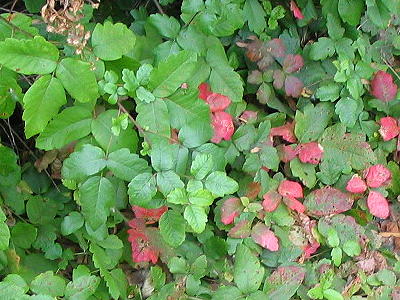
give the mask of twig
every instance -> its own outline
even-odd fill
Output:
[[[165,14],[165,13],[162,8],[158,1],[159,0],[153,0],[154,3],[158,10],[161,14]]]
[[[10,128],[11,132],[15,133],[14,134],[18,139],[21,143],[33,157],[37,160],[39,159],[29,147],[25,142],[11,126]],[[56,188],[58,192],[61,192],[57,185],[54,181],[53,179],[47,170],[48,169],[44,169],[44,170],[46,174],[49,178],[54,186]]]
[[[26,31],[15,25],[8,20],[2,16],[0,14],[0,20],[4,21],[7,24],[12,28],[15,30],[19,31],[24,34],[31,38],[32,38],[35,36],[30,33]]]
[[[400,232],[383,232],[379,233],[380,236],[385,237],[394,237],[399,238],[400,236]]]
[[[14,1],[10,9],[11,12],[14,11],[14,8],[18,0],[14,0]]]
[[[384,62],[394,74],[400,81],[400,76],[398,74],[388,62],[382,57],[381,57]]]

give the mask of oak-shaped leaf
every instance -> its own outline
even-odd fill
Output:
[[[367,186],[365,182],[359,175],[356,174],[352,176],[352,178],[347,182],[346,189],[347,191],[353,193],[362,193],[366,191],[367,187]]]
[[[264,248],[269,250],[272,251],[278,251],[279,249],[279,242],[273,231],[270,230],[264,223],[258,222],[252,229],[251,236],[255,242]]]
[[[371,94],[378,99],[384,102],[388,102],[392,100],[396,97],[397,91],[397,85],[393,82],[393,78],[392,75],[386,72],[380,70],[376,73],[371,81]]]
[[[400,128],[396,119],[392,117],[388,116],[389,117],[384,117],[379,120],[380,127],[379,132],[381,136],[384,141],[388,141],[394,138],[399,135],[400,132]]]
[[[145,208],[138,206],[133,205],[132,207],[132,211],[134,212],[136,218],[145,220],[146,224],[152,224],[157,222],[164,213],[168,210],[168,206],[162,206],[158,208]]]
[[[282,197],[279,193],[273,190],[272,190],[263,195],[263,200],[262,204],[264,211],[269,212],[271,212],[275,210],[279,205],[281,203]]]
[[[290,3],[290,10],[291,10],[293,14],[296,19],[304,19],[304,16],[300,8],[299,8],[294,0],[291,0]]]
[[[232,228],[229,230],[228,235],[229,237],[233,238],[242,239],[250,236],[251,232],[251,222],[248,220],[241,220]]]
[[[283,70],[287,73],[293,73],[298,71],[303,67],[304,63],[304,61],[301,55],[297,54],[296,55],[290,54],[288,54],[285,58],[283,64]]]
[[[280,184],[278,188],[278,193],[284,197],[301,198],[303,197],[303,189],[300,183],[293,181],[287,180],[283,180]]]
[[[230,98],[221,94],[217,93],[211,93],[206,99],[206,101],[210,108],[211,112],[213,112],[224,111],[231,103],[231,102]]]
[[[294,133],[294,129],[295,123],[293,122],[288,122],[283,125],[278,127],[271,128],[270,133],[270,137],[279,136],[284,140],[290,143],[296,143],[297,140],[295,135]]]
[[[285,85],[285,92],[287,96],[290,96],[296,98],[300,97],[301,94],[304,86],[303,82],[298,78],[294,76],[291,75],[286,77],[284,87]]]
[[[372,166],[365,170],[363,175],[366,180],[367,185],[372,188],[377,188],[390,183],[391,177],[391,173],[389,169],[383,165],[382,164],[379,164]]]
[[[146,233],[146,228],[144,220],[136,219],[132,219],[128,224],[130,228],[128,231],[128,240],[131,244],[132,254],[132,260],[137,263],[142,262],[152,262],[154,265],[158,259],[159,253],[158,249],[152,244],[150,238]]]
[[[390,213],[389,204],[387,200],[380,192],[376,191],[370,191],[370,192],[367,199],[367,205],[369,210],[371,214],[379,218],[385,219],[389,217]]]
[[[308,143],[301,144],[295,149],[298,153],[299,160],[304,163],[317,164],[319,163],[322,158],[323,154],[323,148],[319,143],[315,142],[310,142]]]
[[[306,206],[309,213],[316,216],[324,216],[341,213],[350,210],[353,204],[353,199],[349,193],[346,193],[332,187],[326,187],[312,191],[306,198],[303,204]]]
[[[214,130],[214,134],[211,140],[211,141],[215,143],[219,143],[223,140],[230,140],[234,132],[234,126],[232,117],[230,114],[223,111],[216,111],[212,116],[212,125]]]

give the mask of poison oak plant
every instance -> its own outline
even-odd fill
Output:
[[[245,0],[160,0],[159,13],[148,14],[144,6],[130,11],[130,24],[120,22],[113,12],[103,22],[95,10],[105,11],[102,5],[86,4],[78,0],[66,2],[59,7],[52,1],[24,0],[30,14],[5,13],[0,16],[0,114],[2,129],[0,152],[0,299],[216,299],[399,299],[400,196],[399,139],[400,98],[399,93],[400,1],[365,0],[309,0],[287,1]],[[181,8],[170,16],[163,12]]]

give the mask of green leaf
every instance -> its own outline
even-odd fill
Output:
[[[6,223],[0,223],[0,250],[4,250],[8,249],[10,237],[10,233],[9,228]]]
[[[28,40],[19,40],[11,38],[7,39],[4,41],[0,42],[0,64],[12,70],[26,75],[37,74],[48,74],[54,71],[57,65],[57,61],[59,57],[59,53],[57,47],[50,43],[40,36],[36,36],[34,39]]]
[[[128,188],[128,192],[129,198],[131,205],[137,205],[141,206],[149,202],[156,193],[157,192],[156,181],[155,177],[150,173],[143,173],[138,175],[129,183]]]
[[[339,14],[343,20],[351,25],[355,26],[359,24],[362,13],[364,10],[364,0],[339,0],[338,3],[338,10]]]
[[[84,103],[93,101],[97,99],[98,95],[98,87],[96,79],[95,74],[91,69],[90,64],[77,59],[71,58],[65,58],[59,63],[56,71],[56,75],[60,80],[62,84],[69,94],[75,99],[80,102]]]
[[[333,40],[337,40],[341,38],[342,38],[345,31],[345,29],[341,27],[340,20],[334,15],[329,13],[327,16],[327,23],[328,33],[331,39],[332,38]]]
[[[160,266],[152,266],[150,269],[150,271],[152,283],[155,289],[158,290],[162,288],[165,284],[166,280],[166,275],[163,271]]]
[[[359,115],[362,111],[363,107],[362,101],[358,101],[349,97],[348,97],[340,99],[336,104],[335,107],[335,113],[339,115],[339,118],[341,122],[345,125],[350,128],[354,127],[355,124],[358,119]]]
[[[171,246],[175,248],[179,246],[184,242],[185,238],[185,225],[184,218],[178,212],[171,210],[166,211],[161,217],[159,221],[159,226],[161,235],[166,242]]]
[[[204,178],[213,170],[214,164],[213,160],[212,155],[204,153],[198,153],[192,163],[190,171],[193,176],[198,180],[202,180]]]
[[[30,285],[30,289],[34,292],[38,294],[42,294],[49,295],[53,297],[59,297],[64,295],[66,285],[64,279],[58,276],[54,275],[52,271],[47,271],[47,272],[40,274],[34,278]]]
[[[7,147],[0,145],[0,186],[12,186],[12,185],[16,186],[21,179],[21,169],[17,163],[18,158],[14,151]]]
[[[152,102],[156,99],[154,95],[149,91],[143,87],[141,86],[136,90],[136,94],[137,98],[138,99],[143,102],[148,103]]]
[[[331,256],[335,266],[338,267],[339,267],[342,261],[342,249],[338,247],[334,247],[331,252]]]
[[[175,204],[187,204],[189,200],[188,201],[188,197],[184,188],[176,188],[168,194],[167,198],[167,202]]]
[[[139,103],[136,108],[138,115],[136,120],[144,129],[155,133],[158,139],[160,134],[161,136],[166,139],[170,137],[170,133],[169,114],[167,106],[165,102],[161,99],[157,99],[150,103]],[[150,136],[150,133],[146,133],[146,136]]]
[[[207,221],[207,215],[203,207],[202,207],[195,205],[189,205],[185,208],[184,213],[184,217],[187,222],[195,233],[200,233],[204,231]]]
[[[253,254],[249,248],[243,244],[239,244],[235,255],[234,274],[234,281],[242,293],[246,294],[257,291],[261,285],[265,270],[260,264],[260,262],[257,257]],[[251,278],[251,280],[248,279]]]
[[[94,294],[100,282],[99,278],[93,275],[84,275],[77,278],[74,278],[74,280],[69,282],[66,287],[65,292],[65,298],[73,300],[83,300],[87,299]]]
[[[293,296],[299,288],[304,279],[305,275],[305,269],[298,265],[289,265],[287,266],[279,266],[269,277],[266,281],[266,285],[264,289],[267,293],[269,299],[279,299],[286,300],[292,299]]]
[[[213,203],[214,199],[213,195],[208,190],[200,189],[189,193],[189,202],[195,205],[205,207],[209,206]]]
[[[391,17],[390,15],[390,11],[386,8],[382,0],[366,0],[367,10],[366,14],[374,25],[375,25],[381,29],[385,29],[388,25]]]
[[[227,96],[234,102],[238,102],[242,101],[243,93],[243,83],[241,78],[239,74],[234,71],[231,67],[224,65],[216,65],[212,67],[209,80],[211,87],[214,92],[222,94]]]
[[[266,14],[263,8],[260,4],[258,0],[246,0],[246,1],[243,7],[243,10],[245,21],[247,21],[250,30],[258,34],[262,33],[266,27],[266,22],[265,20]]]
[[[310,47],[309,57],[313,60],[323,60],[331,56],[335,53],[335,46],[334,41],[330,39],[325,37],[320,37],[317,42],[313,43]]]
[[[332,82],[325,85],[321,86],[316,90],[315,95],[316,98],[320,99],[320,101],[329,101],[333,102],[337,100],[339,98],[340,90],[340,85],[336,83]]]
[[[92,133],[96,140],[103,149],[103,150],[111,152],[124,148],[128,148],[130,152],[135,153],[137,149],[138,138],[136,131],[132,129],[131,123],[126,129],[121,130],[119,135],[115,136],[112,131],[112,119],[118,118],[119,112],[113,109],[109,109],[102,113],[95,119],[92,122]]]
[[[107,218],[110,214],[110,210],[115,204],[116,192],[111,182],[106,178],[98,176],[95,176],[90,178],[82,184],[79,190],[80,194],[80,204],[82,209],[82,213],[86,221],[94,231],[101,226],[107,221]]]
[[[342,247],[344,252],[349,256],[351,257],[358,256],[361,252],[361,248],[358,242],[358,241],[353,240],[349,240],[345,242]]]
[[[58,207],[56,203],[52,200],[44,199],[40,196],[36,196],[29,199],[26,205],[26,212],[31,223],[34,224],[44,224],[49,223],[54,220],[57,213]]]
[[[294,176],[299,178],[305,186],[309,188],[313,188],[315,186],[316,182],[316,175],[315,166],[312,164],[307,163],[303,163],[297,158],[296,158],[290,161],[290,168],[293,175]]]
[[[25,134],[28,139],[37,133],[41,133],[44,129],[49,121],[57,114],[61,106],[66,103],[66,98],[64,89],[60,81],[50,75],[44,75],[44,76],[35,81],[33,85],[28,90],[24,96],[23,100],[24,106],[24,112],[22,117],[26,124],[25,127]]]
[[[170,56],[164,61],[159,64],[153,71],[151,75],[148,87],[152,90],[153,95],[157,97],[165,97],[169,96],[175,92],[179,87],[189,79],[194,71],[196,66],[197,56],[194,52],[183,50],[176,54]]]
[[[39,13],[42,7],[45,5],[46,1],[47,0],[24,0],[25,5],[27,9],[30,13]]]
[[[342,300],[344,299],[342,295],[338,292],[332,289],[327,289],[323,291],[323,296],[328,300]]]
[[[65,109],[59,114],[54,117],[36,139],[36,147],[45,150],[59,149],[73,141],[78,140],[88,135],[91,131],[92,116],[91,111],[83,107],[73,106]]]
[[[133,49],[135,45],[136,38],[134,34],[125,24],[119,23],[113,24],[107,20],[103,25],[98,23],[93,31],[91,40],[93,48],[94,54],[101,59],[106,61],[115,60],[119,59]]]
[[[62,175],[64,179],[73,180],[81,180],[88,176],[93,175],[99,172],[105,168],[107,163],[104,151],[98,147],[89,144],[85,144],[80,151],[73,152],[67,159],[63,162]]]
[[[79,229],[83,226],[84,222],[83,216],[80,213],[76,211],[72,211],[69,215],[65,216],[62,221],[61,224],[61,233],[64,235],[68,235],[73,233]]]
[[[295,134],[301,143],[315,141],[321,136],[333,115],[333,107],[331,103],[318,103],[315,107],[311,104],[307,105],[302,112],[298,109],[295,116]]]
[[[126,181],[130,181],[139,174],[149,172],[150,169],[147,162],[136,154],[131,154],[128,149],[124,148],[115,151],[109,154],[107,161],[107,166],[113,173],[117,177]]]
[[[165,171],[157,173],[156,179],[157,181],[157,185],[159,189],[165,196],[169,194],[170,192],[176,188],[183,188],[184,184],[180,178],[175,172],[171,171]]]
[[[180,25],[178,21],[173,17],[168,17],[167,15],[157,14],[153,14],[148,18],[148,22],[156,28],[161,35],[168,38],[173,39],[177,37],[180,30]]]
[[[11,232],[12,241],[16,247],[19,247],[25,249],[29,249],[34,241],[36,240],[37,234],[37,228],[32,225],[31,224],[18,222],[15,226],[12,227]]]
[[[210,191],[215,195],[219,197],[222,197],[227,194],[232,194],[236,192],[238,190],[239,186],[237,182],[233,179],[227,176],[225,172],[217,171],[215,171],[209,175],[206,180],[205,183],[206,188]]]

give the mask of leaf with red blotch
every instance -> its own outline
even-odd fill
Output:
[[[249,182],[251,183],[247,184],[247,187],[245,196],[249,198],[251,200],[255,199],[257,197],[261,190],[261,184],[258,182]]]
[[[323,148],[319,143],[315,142],[311,142],[307,143],[299,144],[295,151],[298,153],[299,160],[304,163],[317,164],[319,163],[322,158],[323,154]]]
[[[392,100],[396,97],[397,93],[397,85],[393,82],[393,78],[392,75],[386,72],[379,70],[374,76],[374,77],[371,82],[371,94],[376,98],[384,102],[388,102]]]
[[[306,273],[304,268],[300,266],[296,265],[291,265],[289,266],[281,266],[276,269],[269,277],[266,281],[267,283],[265,291],[267,295],[266,299],[292,299],[292,297],[300,286],[304,279]]]
[[[287,96],[290,96],[296,98],[300,96],[302,92],[304,85],[302,81],[298,78],[294,76],[290,75],[291,76],[287,76],[285,80],[285,91]]]
[[[284,56],[286,50],[282,39],[275,38],[267,42],[266,47],[267,45],[267,49],[271,54],[273,56],[276,58],[279,58]]]
[[[377,188],[390,183],[391,178],[391,174],[390,170],[383,165],[382,164],[379,164],[372,166],[365,170],[363,175],[366,180],[367,185],[372,188]]]
[[[283,70],[287,73],[293,73],[298,71],[303,67],[304,63],[304,61],[301,55],[297,54],[296,55],[290,54],[288,54],[285,58],[283,64]]]
[[[290,5],[290,10],[291,10],[293,14],[296,19],[304,19],[304,15],[303,15],[301,10],[300,9],[297,5],[295,1],[291,0]]]
[[[275,191],[270,191],[263,195],[263,200],[262,204],[264,211],[269,212],[271,212],[275,210],[279,205],[281,203],[282,197],[280,194]]]
[[[245,238],[250,236],[251,232],[251,222],[248,220],[241,220],[232,228],[229,230],[228,235],[229,237],[234,238]]]
[[[379,218],[385,219],[389,217],[390,213],[389,204],[387,200],[380,192],[374,191],[370,191],[370,192],[367,199],[367,205],[369,210],[371,214]]]
[[[281,161],[285,163],[286,163],[292,160],[297,156],[297,152],[295,148],[294,149],[292,145],[278,145],[276,148],[278,152],[278,155]]]
[[[271,137],[278,136],[279,136],[286,141],[290,143],[294,143],[297,141],[296,137],[294,133],[294,129],[295,125],[294,122],[289,122],[284,125],[278,127],[272,128],[271,127],[270,134]]]
[[[246,110],[240,115],[239,119],[244,122],[246,123],[253,122],[257,120],[258,112],[256,111]]]
[[[272,231],[264,224],[260,222],[259,222],[252,228],[251,235],[252,239],[258,244],[262,246],[262,247],[271,251],[278,251],[279,249],[279,243],[278,239]]]
[[[226,225],[233,223],[235,217],[239,216],[241,212],[242,212],[244,208],[239,198],[230,198],[225,200],[221,207],[221,222]]]
[[[206,83],[202,83],[198,86],[199,92],[199,98],[205,101],[206,101],[207,97],[211,94],[212,94],[211,89],[210,91],[210,86]]]
[[[290,210],[293,210],[298,212],[299,213],[304,213],[305,209],[305,207],[301,202],[296,199],[292,197],[283,197],[283,201]]]
[[[214,129],[214,134],[211,140],[212,142],[217,143],[221,142],[222,139],[226,140],[230,140],[234,132],[234,127],[232,117],[229,113],[219,111],[212,114],[212,125]]]
[[[163,213],[164,213],[168,210],[168,206],[163,206],[159,208],[153,209],[148,209],[138,206],[132,206],[132,210],[135,214],[135,218],[145,219],[146,224],[151,224],[155,223],[159,220]]]
[[[317,251],[320,246],[320,244],[316,241],[315,240],[311,243],[307,244],[303,251],[304,253],[304,257],[305,259],[310,258],[312,254],[313,254]]]
[[[128,230],[128,240],[131,244],[132,254],[132,260],[137,263],[142,262],[151,262],[154,264],[158,261],[159,252],[157,248],[153,246],[148,235],[146,233],[146,227],[143,219],[132,219],[128,224],[132,228]]]
[[[388,141],[394,138],[399,135],[400,131],[397,120],[395,118],[391,117],[384,117],[379,120],[380,127],[379,132],[382,137],[384,141]]]
[[[366,191],[367,187],[366,183],[364,181],[359,175],[356,174],[352,176],[352,178],[347,182],[346,189],[346,190],[352,193],[363,193]]]
[[[303,189],[301,185],[297,182],[288,180],[282,180],[278,188],[278,193],[284,197],[298,198],[302,198],[303,196]]]
[[[228,97],[218,93],[212,93],[210,94],[209,94],[206,100],[206,101],[210,107],[211,112],[223,111],[231,104],[231,100]]]
[[[310,193],[305,199],[304,204],[311,215],[318,216],[325,216],[329,215],[338,214],[350,210],[353,204],[354,200],[349,193],[345,193],[335,188],[329,187],[323,187],[325,188],[315,190]]]

